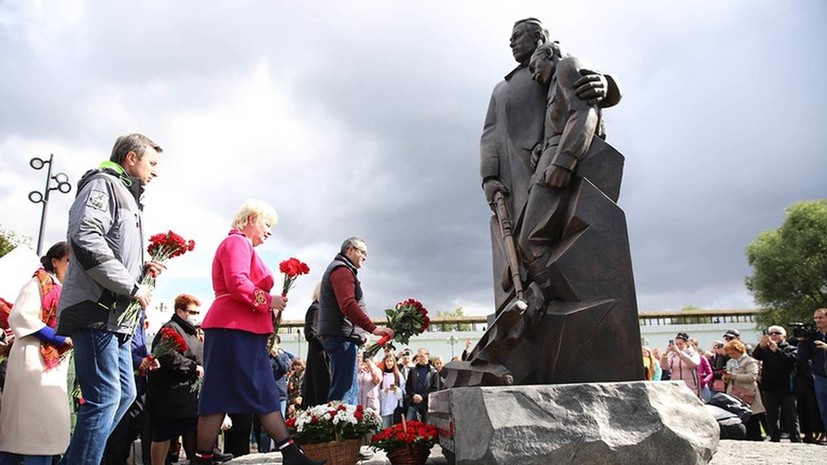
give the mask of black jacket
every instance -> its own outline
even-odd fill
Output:
[[[429,394],[438,390],[439,374],[434,366],[428,363],[428,372],[426,373],[425,384],[426,390],[424,393],[416,392],[418,371],[419,364],[410,368],[405,387],[406,392],[405,399],[405,407],[413,406],[420,410],[427,410]],[[414,404],[412,400],[414,394],[421,394],[424,400],[418,404]]]
[[[196,369],[203,361],[203,343],[197,338],[195,326],[173,314],[173,318],[162,327],[170,327],[183,337],[187,345],[187,349],[183,354],[175,352],[157,357],[161,367],[148,373],[147,396],[148,410],[152,416],[172,418],[193,418],[198,416],[198,403],[199,391],[193,387],[198,380]],[[153,351],[158,344],[161,335],[160,330],[153,340]]]
[[[785,342],[779,344],[777,349],[774,353],[769,347],[762,348],[760,345],[753,350],[753,358],[762,362],[760,385],[762,391],[791,394],[794,394],[794,386],[793,382],[796,359],[796,348]]]

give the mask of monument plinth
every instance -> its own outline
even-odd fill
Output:
[[[430,394],[430,422],[436,424],[440,433],[440,444],[447,457],[454,456],[456,465],[484,465],[609,464],[613,465],[659,463],[695,465],[708,463],[719,446],[719,428],[717,422],[706,412],[700,400],[681,382],[635,382],[454,388]]]

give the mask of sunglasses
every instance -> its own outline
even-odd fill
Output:
[[[776,331],[772,331],[774,332],[770,332],[767,334],[772,335],[783,335],[783,333]]]
[[[728,341],[735,339],[733,336],[724,336],[724,339]]]

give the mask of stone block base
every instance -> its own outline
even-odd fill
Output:
[[[667,463],[671,465],[708,464],[719,445],[719,428],[717,422],[705,411],[702,402],[681,382],[623,382],[619,383],[599,383],[455,388],[432,393],[429,400],[430,422],[436,424],[440,431],[440,443],[447,457],[453,455],[456,465],[499,465],[596,464],[631,465]]]

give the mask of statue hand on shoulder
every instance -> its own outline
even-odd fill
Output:
[[[608,90],[608,82],[605,76],[595,71],[587,69],[580,69],[581,77],[574,83],[575,93],[582,100],[586,100],[589,105],[595,105],[603,101],[606,97]]]
[[[571,178],[571,171],[562,167],[554,165],[549,165],[545,170],[545,183],[548,187],[555,188],[564,188],[568,186]]]
[[[483,188],[485,193],[486,201],[490,204],[494,204],[494,196],[497,191],[501,191],[505,195],[509,194],[506,188],[499,180],[494,178],[486,179],[483,184]]]

